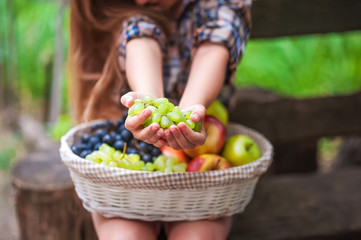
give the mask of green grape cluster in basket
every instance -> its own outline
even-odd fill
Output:
[[[103,143],[98,150],[94,151],[86,156],[85,159],[104,165],[112,167],[115,167],[133,170],[147,171],[168,172],[185,172],[186,170],[187,164],[179,161],[176,157],[167,157],[161,154],[155,157],[153,157],[152,161],[145,162],[138,153],[131,153],[127,154],[125,150],[122,152],[107,144]]]
[[[177,125],[181,122],[184,122],[188,127],[197,132],[201,131],[201,122],[196,122],[192,121],[190,117],[192,113],[190,110],[183,112],[178,105],[177,107],[166,98],[160,98],[154,99],[151,95],[147,95],[142,99],[135,99],[133,105],[129,108],[128,113],[129,116],[134,116],[141,113],[144,109],[149,108],[152,112],[151,116],[146,119],[143,123],[143,126],[146,127],[153,123],[158,123],[162,129],[167,129],[173,125]]]

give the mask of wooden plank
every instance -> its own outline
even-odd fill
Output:
[[[357,165],[361,166],[361,135],[354,135],[347,137],[343,138],[342,143],[342,144],[336,157],[335,162],[334,168],[336,169],[341,168]]]
[[[238,215],[237,220],[232,230],[230,240],[246,239],[250,240],[255,239],[360,239],[361,235],[361,191],[359,191],[359,185],[361,181],[361,168],[352,168],[327,174],[287,175],[267,177],[262,177],[256,188],[254,198],[246,209],[244,213]]]
[[[332,136],[353,134],[357,134],[361,133],[361,92],[346,95],[314,98],[299,99],[293,98],[281,97],[269,92],[258,89],[247,89],[245,90],[238,90],[232,99],[230,105],[230,120],[234,122],[240,123],[257,130],[262,133],[274,143],[282,143],[316,139],[325,136]]]
[[[361,30],[361,1],[357,0],[253,0],[252,9],[253,28],[251,38],[269,38],[287,36],[308,34],[352,31],[357,30]],[[63,2],[68,3],[69,0],[60,0]]]
[[[318,33],[341,32],[356,30],[361,30],[361,1],[357,0],[271,0],[254,0],[252,8],[253,28],[251,38],[269,38],[274,37],[298,35]]]
[[[294,173],[305,173],[316,172],[318,168],[317,161],[317,140],[309,140],[307,141],[301,141],[288,143],[278,144],[274,144],[274,160],[269,170],[269,173],[277,174]]]

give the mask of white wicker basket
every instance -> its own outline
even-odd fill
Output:
[[[243,211],[252,198],[256,184],[259,178],[268,168],[272,162],[273,148],[269,141],[261,134],[253,130],[238,124],[230,123],[227,129],[228,137],[237,134],[244,134],[253,138],[260,147],[262,154],[261,158],[251,163],[241,166],[222,170],[201,172],[169,173],[137,171],[104,166],[81,158],[71,152],[70,146],[79,139],[82,134],[89,131],[89,126],[93,123],[85,123],[77,126],[70,130],[61,140],[60,154],[63,161],[69,169],[77,194],[82,201],[85,208],[91,212],[98,212],[107,217],[121,217],[131,219],[138,219],[146,221],[171,221],[188,220],[211,219],[223,216],[229,216]]]

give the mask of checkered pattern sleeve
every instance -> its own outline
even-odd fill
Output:
[[[123,22],[121,32],[118,41],[118,50],[120,67],[124,72],[125,66],[126,50],[126,46],[127,42],[133,39],[143,37],[152,38],[158,42],[163,53],[165,53],[166,49],[166,37],[164,33],[155,23],[155,22],[148,17],[144,15],[137,15],[127,19]]]
[[[202,16],[202,24],[195,32],[195,46],[196,46],[205,41],[222,44],[228,49],[230,55],[228,67],[231,72],[234,72],[237,64],[241,58],[248,40],[251,26],[250,11],[250,1],[242,0],[244,1],[231,1],[231,0],[210,8],[204,8]]]

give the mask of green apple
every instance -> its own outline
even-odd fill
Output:
[[[254,140],[248,136],[242,134],[238,134],[230,137],[226,141],[221,155],[226,158],[229,163],[233,166],[238,166],[243,165],[258,159],[261,155],[260,149]]]
[[[227,109],[220,101],[216,99],[217,100],[213,101],[211,105],[207,108],[206,113],[207,115],[211,115],[217,118],[222,122],[224,126],[227,126],[228,122],[229,116]]]

